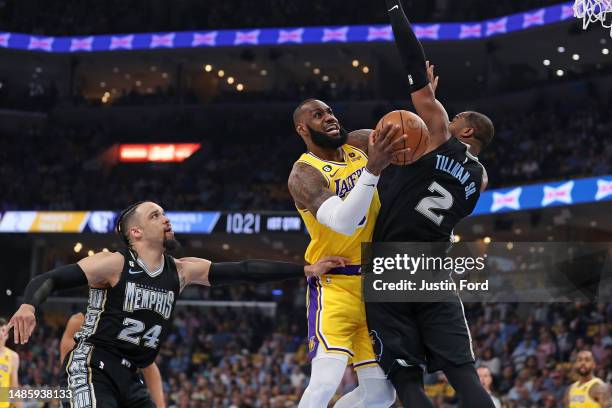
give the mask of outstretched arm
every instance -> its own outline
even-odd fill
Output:
[[[24,302],[10,320],[7,329],[14,328],[14,343],[19,344],[26,344],[36,324],[35,313],[36,308],[42,304],[54,290],[60,290],[74,288],[86,285],[101,288],[111,286],[118,281],[123,266],[124,258],[120,253],[108,253],[102,252],[81,260],[77,263],[60,267],[35,277],[25,288]]]
[[[199,258],[185,258],[176,260],[177,267],[182,288],[190,284],[196,284],[210,286],[245,283],[252,283],[257,284],[303,277],[319,276],[336,267],[345,266],[346,259],[339,257],[327,257],[312,265],[304,265],[293,263],[264,260],[250,260],[238,262],[224,262],[212,263],[211,261]]]
[[[430,150],[435,148],[447,141],[451,137],[448,130],[449,120],[448,115],[442,104],[436,99],[434,88],[430,82],[424,50],[403,10],[400,0],[386,0],[386,4],[394,34],[396,45],[398,49],[408,77],[411,96],[412,101],[418,114],[427,125],[430,135]],[[434,80],[434,86],[438,82]]]

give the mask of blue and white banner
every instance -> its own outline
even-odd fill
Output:
[[[482,193],[472,216],[480,216],[501,213],[596,202],[612,201],[612,175],[513,187],[488,191]],[[239,234],[280,233],[305,233],[306,229],[299,215],[294,212],[217,212],[166,212],[176,233],[185,234],[207,234],[216,233]],[[118,213],[113,211],[91,211],[85,212],[55,211],[5,211],[0,220],[0,233],[113,233]]]
[[[190,32],[172,32],[125,34],[67,37],[49,37],[7,32],[0,32],[0,48],[5,48],[41,52],[64,53],[161,49],[184,48],[277,45],[372,42],[381,41],[388,42],[393,41],[393,35],[390,25],[358,25],[354,26],[271,28],[234,30],[214,30]],[[481,39],[568,20],[574,17],[572,2],[478,22],[423,24],[415,24],[414,28],[418,38],[423,41],[439,41]]]
[[[514,187],[489,191],[482,194],[472,215],[483,215],[507,212],[544,208],[556,206],[578,204],[612,200],[612,175],[606,176],[530,185]]]

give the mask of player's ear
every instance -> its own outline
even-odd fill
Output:
[[[297,133],[302,137],[305,137],[309,135],[309,134],[304,124],[302,123],[298,123],[295,128]]]
[[[131,227],[130,230],[131,234],[136,238],[141,238],[143,234],[141,229],[137,227]]]
[[[460,135],[459,135],[461,139],[468,138],[470,138],[474,136],[474,128],[468,127],[466,127],[461,130]]]

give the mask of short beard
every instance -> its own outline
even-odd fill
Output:
[[[348,131],[341,126],[339,132],[339,138],[333,138],[328,136],[324,133],[316,131],[309,126],[307,124],[306,126],[310,133],[312,142],[319,147],[326,149],[336,149],[345,144],[346,144],[348,137]]]
[[[171,254],[174,253],[181,248],[181,244],[176,239],[172,238],[170,239],[164,239],[163,244],[165,251],[166,252]]]

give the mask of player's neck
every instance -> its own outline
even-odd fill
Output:
[[[578,381],[581,384],[587,383],[589,381],[593,379],[593,374],[589,374],[588,376],[581,376]]]
[[[344,160],[344,153],[341,147],[334,149],[328,149],[319,147],[319,146],[314,145],[309,147],[309,151],[320,159],[328,161],[343,162]]]
[[[145,265],[147,269],[151,271],[156,270],[160,267],[163,262],[163,252],[164,252],[162,247],[153,247],[143,243],[140,245],[134,245],[134,248],[137,253],[138,257]]]

